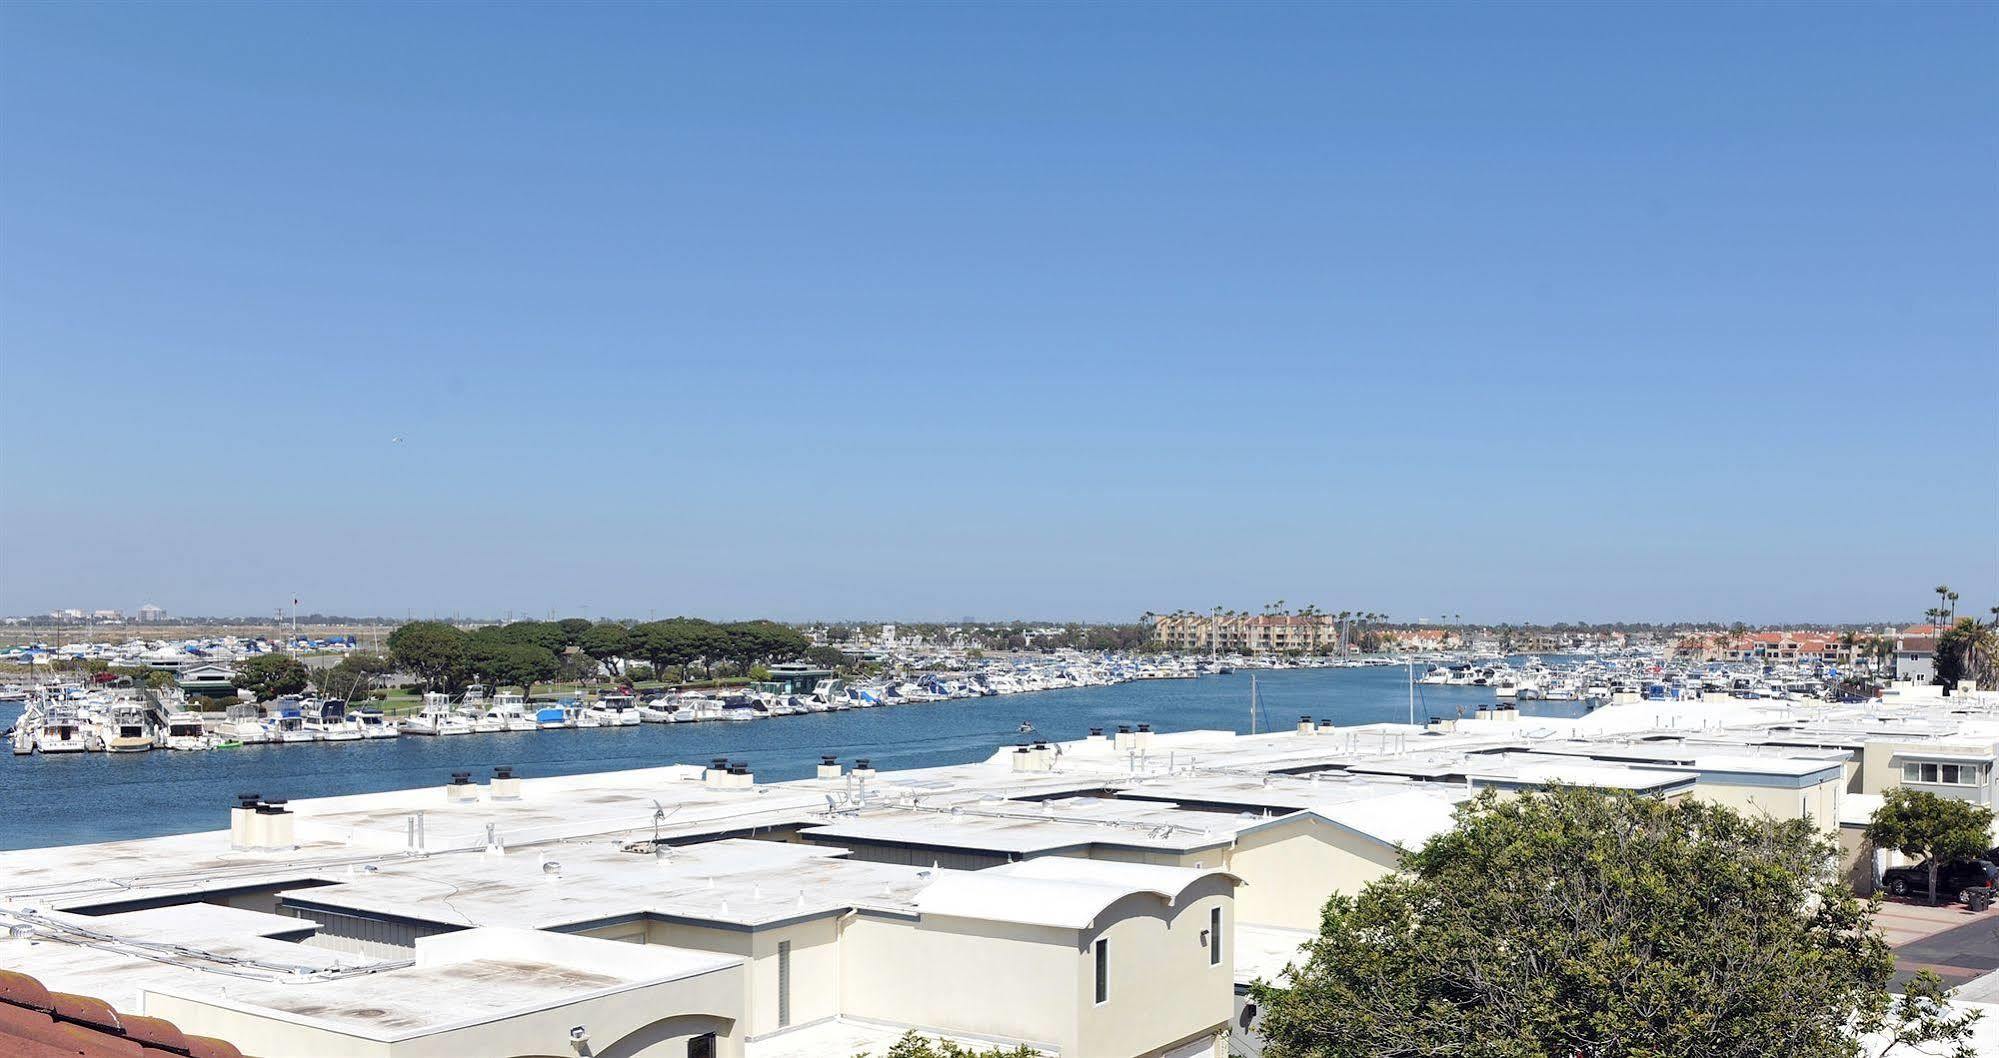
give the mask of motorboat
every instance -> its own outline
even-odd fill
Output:
[[[112,753],[133,753],[150,751],[156,747],[156,733],[145,705],[135,702],[119,702],[111,706],[101,735],[105,750]]]
[[[568,711],[560,706],[546,706],[535,710],[534,721],[537,728],[547,730],[567,728],[574,726]]]
[[[362,707],[354,712],[351,718],[359,729],[361,738],[365,740],[378,739],[392,739],[398,737],[399,732],[396,726],[388,720],[380,709],[372,707]]]
[[[314,732],[320,741],[352,741],[361,739],[362,735],[359,725],[346,714],[346,701],[339,699],[328,699],[317,701],[307,701],[302,708],[305,715],[305,728]]]
[[[171,750],[195,750],[211,748],[217,740],[206,733],[203,718],[198,714],[186,711],[170,713],[167,719],[166,747]]]
[[[629,726],[637,726],[643,722],[635,705],[633,696],[624,694],[608,694],[601,697],[596,705],[585,710],[586,714],[594,716],[602,726],[622,727]]]
[[[81,752],[92,748],[92,740],[86,727],[81,721],[74,707],[61,704],[53,704],[46,708],[31,729],[33,749],[41,753]]]
[[[275,741],[285,744],[314,742],[319,740],[319,731],[306,727],[302,706],[298,705],[281,705],[272,719],[272,725]]]

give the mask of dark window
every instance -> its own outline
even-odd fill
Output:
[[[689,1040],[686,1052],[687,1058],[715,1058],[717,1037],[713,1032]]]
[[[1108,940],[1099,939],[1095,944],[1095,1002],[1100,1004],[1106,1002],[1108,997]]]
[[[791,979],[791,941],[780,941],[778,947],[778,1024],[780,1028],[789,1027],[791,1023],[790,985]]]
[[[1217,965],[1221,962],[1222,944],[1222,911],[1220,907],[1211,908],[1210,923],[1209,948],[1209,965]]]

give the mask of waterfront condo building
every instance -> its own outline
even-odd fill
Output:
[[[1154,618],[1155,637],[1171,649],[1250,653],[1321,652],[1334,648],[1340,643],[1340,623],[1337,615],[1257,615],[1224,613],[1159,615]]]

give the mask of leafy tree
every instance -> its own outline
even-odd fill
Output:
[[[418,621],[404,624],[393,631],[387,641],[391,656],[399,668],[418,677],[426,688],[450,689],[462,684],[467,664],[467,634],[455,626],[439,621]]]
[[[848,656],[836,647],[828,646],[817,646],[806,649],[805,658],[811,664],[818,667],[836,671],[846,666],[849,662]]]
[[[852,629],[846,626],[832,625],[826,629],[825,637],[829,643],[843,643],[849,641],[852,637]]]
[[[558,655],[569,645],[569,637],[560,623],[540,621],[517,621],[507,624],[479,629],[476,633],[489,633],[506,642],[536,646]]]
[[[722,637],[722,655],[736,662],[741,670],[745,671],[760,662],[789,660],[803,655],[810,645],[809,640],[796,630],[769,620],[753,620],[720,626]]]
[[[258,700],[266,700],[303,691],[309,684],[309,675],[305,666],[296,658],[288,654],[276,653],[257,654],[239,665],[232,681],[237,688],[251,691]]]
[[[886,1053],[886,1058],[1035,1058],[1040,1053],[1023,1045],[1008,1049],[994,1048],[974,1050],[949,1040],[928,1041],[912,1030],[899,1039]],[[864,1052],[854,1058],[868,1058]]]
[[[634,653],[634,637],[632,631],[620,623],[606,621],[591,626],[578,637],[577,644],[582,651],[601,666],[607,676],[616,676],[615,667],[617,660]]]
[[[1930,904],[1937,904],[1937,870],[1941,863],[1980,856],[1989,848],[1994,814],[1990,808],[1917,790],[1899,787],[1887,791],[1882,805],[1871,817],[1866,834],[1874,845],[1927,861]]]
[[[1937,681],[1946,687],[1954,689],[1958,681],[1971,678],[1979,689],[1992,689],[1999,674],[1999,632],[1969,616],[1959,619],[1938,638],[1935,655]]]
[[[641,624],[632,630],[633,645],[636,653],[659,670],[676,667],[685,667],[719,652],[723,647],[721,635],[712,623],[695,618],[677,617],[671,619]]]
[[[1834,881],[1835,849],[1805,821],[1750,818],[1708,803],[1559,787],[1505,798],[1489,791],[1459,808],[1457,827],[1404,858],[1402,872],[1369,884],[1356,899],[1338,894],[1325,905],[1320,936],[1306,945],[1307,961],[1289,970],[1290,985],[1255,984],[1272,1058],[1609,1058],[1626,1055],[1746,1058],[1776,1055],[1842,1058],[1860,1053],[1856,1032],[1907,1028],[1888,991],[1893,957],[1870,923],[1871,908]]]
[[[534,683],[552,680],[560,672],[560,663],[556,655],[545,647],[529,643],[509,642],[498,636],[479,641],[475,635],[471,661],[474,671],[495,686],[520,686],[524,696],[530,696]]]
[[[334,666],[316,670],[312,674],[313,685],[324,695],[349,699],[359,697],[374,681],[395,671],[395,663],[390,659],[379,654],[355,653],[347,656]]]
[[[771,681],[771,671],[765,666],[758,664],[750,667],[747,672],[748,678],[754,682],[764,683]]]
[[[595,626],[588,619],[579,617],[563,618],[556,623],[564,638],[564,646],[570,646],[580,645],[581,637]]]

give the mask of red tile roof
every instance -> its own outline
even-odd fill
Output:
[[[95,998],[50,991],[30,976],[0,969],[0,1055],[13,1058],[244,1058],[235,1046],[219,1039],[188,1035],[164,1020],[136,1015],[119,1015],[109,1004]]]

